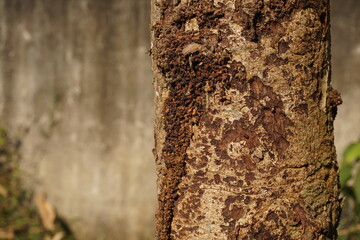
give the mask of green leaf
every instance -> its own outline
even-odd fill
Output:
[[[338,240],[347,240],[348,239],[348,235],[339,235],[337,239]]]
[[[341,187],[344,187],[349,179],[351,178],[351,173],[352,167],[351,165],[346,163],[347,162],[342,162],[340,168],[340,181]]]
[[[354,143],[348,146],[345,151],[344,154],[344,162],[349,164],[355,160],[360,159],[360,141],[355,143]]]
[[[355,196],[355,197],[357,204],[360,204],[360,174],[358,173],[355,178],[354,187],[353,185]]]

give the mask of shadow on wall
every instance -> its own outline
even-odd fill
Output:
[[[54,1],[42,0],[5,0],[0,2],[0,84],[0,123],[6,127],[11,135],[21,138],[21,167],[23,174],[23,181],[28,189],[46,193],[49,200],[68,221],[79,239],[153,239],[155,206],[156,200],[154,160],[151,151],[153,144],[153,132],[152,127],[153,111],[150,60],[146,53],[149,48],[149,30],[150,0],[107,0],[103,1],[91,0],[78,1],[74,0]]]

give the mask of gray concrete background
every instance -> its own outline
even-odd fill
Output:
[[[335,122],[335,141],[339,158],[340,161],[344,150],[349,143],[356,141],[360,139],[360,1],[356,0],[332,0],[332,70],[332,79],[334,87],[342,94],[343,104],[339,106],[337,118]]]
[[[68,221],[80,239],[126,239],[153,239],[155,209],[156,205],[155,168],[151,151],[153,144],[152,122],[153,112],[150,60],[145,53],[149,48],[149,28],[150,0],[0,0],[0,124],[8,129],[11,135],[20,139],[22,159],[21,166],[25,185],[36,192],[46,192],[49,200]],[[360,137],[360,11],[360,0],[332,0],[332,37],[333,85],[342,93],[344,104],[340,106],[336,123],[336,143],[339,155],[345,146]]]
[[[46,192],[49,200],[68,221],[80,239],[153,239],[153,223],[156,201],[155,178],[155,168],[152,155],[153,139],[152,125],[153,113],[150,59],[146,52],[149,48],[149,26],[150,0],[0,0],[0,119],[12,135],[21,139],[22,170],[25,186],[38,192]]]

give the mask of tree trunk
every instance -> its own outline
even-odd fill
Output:
[[[336,112],[336,107],[341,101],[339,94],[330,87],[330,64],[329,1],[289,0],[191,0],[159,1],[153,0],[152,21],[152,53],[156,109],[155,134],[155,151],[158,179],[157,239],[336,239],[336,232],[340,211],[338,169],[333,139],[333,122]]]

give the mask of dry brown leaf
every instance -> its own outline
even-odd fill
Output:
[[[44,193],[40,193],[42,194],[37,195],[36,199],[36,203],[43,225],[45,228],[46,229],[52,231],[55,229],[55,224],[54,224],[56,216],[55,209],[50,203],[46,201],[46,198]]]
[[[8,192],[7,189],[0,184],[0,195],[4,195],[2,196],[7,197],[8,196]]]
[[[45,235],[44,239],[42,240],[52,240],[51,236],[49,235]]]
[[[65,236],[64,232],[60,232],[56,233],[52,238],[50,235],[45,235],[44,240],[62,240]]]
[[[15,237],[14,233],[12,233],[14,232],[10,230],[6,230],[0,229],[0,239],[14,239]]]
[[[59,232],[55,234],[51,240],[62,240],[65,236],[64,232]]]

